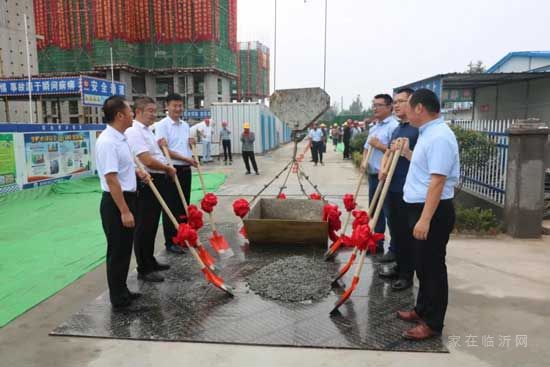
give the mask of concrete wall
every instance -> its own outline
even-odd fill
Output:
[[[485,87],[476,89],[475,94],[474,119],[478,120],[497,119],[518,119],[537,118],[546,122],[550,121],[550,74],[548,78],[529,81],[506,84],[498,86]],[[488,110],[484,110],[484,106],[488,106]]]
[[[38,74],[37,59],[36,41],[32,0],[25,0],[13,1],[0,1],[0,55],[1,59],[0,68],[0,77],[27,76],[27,58],[25,44],[25,35],[23,14],[27,15],[29,43],[29,53],[31,61],[31,74]]]
[[[534,57],[521,57],[517,56],[513,57],[504,64],[494,71],[498,73],[503,72],[522,72],[527,71],[548,65],[550,65],[550,59],[546,58]]]
[[[212,103],[221,102],[230,102],[230,79],[214,74],[206,74],[204,78],[204,96],[205,94],[204,107],[206,108],[210,107]],[[218,92],[218,80],[221,80],[222,86],[222,92],[220,95]]]

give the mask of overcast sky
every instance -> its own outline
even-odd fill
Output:
[[[326,89],[334,103],[344,97],[344,106],[348,107],[352,99],[359,93],[365,107],[369,104],[373,95],[382,92],[390,93],[392,88],[441,73],[464,71],[470,60],[482,60],[486,66],[491,66],[509,51],[550,50],[550,26],[548,20],[550,0],[463,0],[459,1],[419,0],[370,1],[366,0],[328,0],[327,73]],[[277,39],[277,89],[316,86],[323,86],[324,0],[278,0]],[[238,41],[257,40],[271,48],[272,86],[273,90],[274,0],[238,0]]]

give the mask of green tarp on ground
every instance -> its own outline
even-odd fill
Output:
[[[0,327],[40,302],[54,294],[72,282],[101,264],[105,260],[106,243],[99,215],[99,205],[101,194],[98,176],[96,176],[56,184],[40,188],[21,191],[0,197]],[[225,174],[203,174],[208,191],[215,192],[225,181]],[[193,175],[191,202],[198,202],[203,197],[198,177]]]

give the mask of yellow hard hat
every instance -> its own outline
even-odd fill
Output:
[[[322,124],[321,122],[320,127],[326,127],[326,126],[323,122]]]
[[[343,123],[343,126],[348,126],[348,122],[347,121]]]
[[[243,127],[244,129],[248,129],[250,128],[250,124],[248,122],[244,122]]]
[[[333,123],[333,127],[337,127],[339,125],[335,123],[334,125]]]

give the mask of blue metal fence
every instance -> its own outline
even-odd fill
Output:
[[[475,193],[502,206],[504,205],[506,189],[506,181],[508,154],[508,145],[509,141],[507,130],[514,122],[514,120],[455,120],[452,123],[464,129],[481,132],[487,135],[495,144],[494,148],[490,152],[490,156],[486,164],[476,167],[461,166],[461,173],[463,181],[463,188]]]

